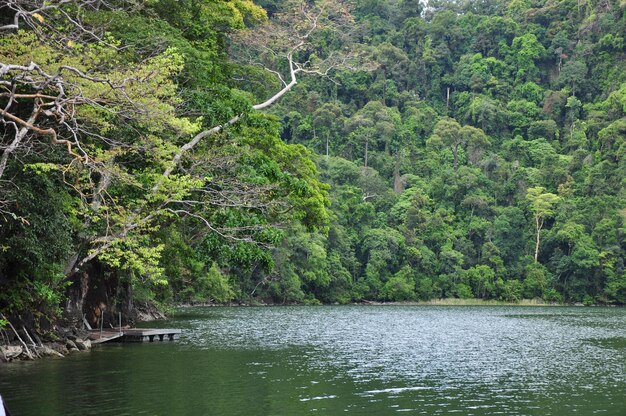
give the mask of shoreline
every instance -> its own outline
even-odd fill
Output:
[[[68,355],[76,353],[87,352],[92,349],[92,344],[88,337],[80,337],[70,335],[63,340],[42,342],[38,344],[12,343],[5,345],[0,345],[0,364],[15,362],[33,361],[50,357],[59,358],[63,358]]]
[[[278,303],[264,302],[232,303],[221,304],[208,302],[188,303],[178,303],[171,306],[175,309],[185,309],[197,307],[209,307],[226,308],[231,307],[235,308],[240,307],[269,307],[292,306],[333,306],[352,305],[375,306],[512,306],[535,307],[606,307],[610,308],[617,307],[621,307],[621,305],[598,304],[585,305],[581,303],[566,303],[548,302],[538,299],[523,299],[517,302],[511,302],[495,300],[473,299],[447,298],[433,299],[426,301],[414,301],[392,302],[361,300],[363,301],[353,302],[343,304],[339,303],[321,303],[316,305],[312,305],[304,303]]]

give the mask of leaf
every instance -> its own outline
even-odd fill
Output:
[[[32,16],[34,18],[39,21],[39,22],[43,24],[44,22],[44,17],[38,13],[33,13]]]

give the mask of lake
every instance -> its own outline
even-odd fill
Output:
[[[366,306],[195,308],[179,310],[171,320],[146,326],[179,327],[185,331],[179,341],[138,344],[114,344],[98,346],[89,353],[77,353],[64,358],[0,365],[0,391],[14,416],[29,415],[329,415],[449,415],[626,415],[626,308],[395,306]]]

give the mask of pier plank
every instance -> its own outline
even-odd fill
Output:
[[[172,341],[176,339],[182,332],[182,329],[163,328],[165,329],[145,328],[122,328],[122,332],[118,329],[113,328],[101,331],[99,330],[94,330],[90,331],[89,339],[95,344],[105,343],[110,341],[121,342],[152,342],[156,340],[163,341],[167,340]]]
[[[92,344],[98,344],[107,342],[122,338],[124,336],[124,332],[120,332],[119,330],[114,330],[110,329],[108,330],[103,330],[102,332],[99,330],[94,330],[90,331],[89,337],[88,337]]]

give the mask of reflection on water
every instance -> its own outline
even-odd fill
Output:
[[[77,354],[64,359],[0,366],[0,390],[15,414],[80,415],[135,414],[214,415],[390,414],[535,415],[626,415],[626,309],[374,306],[346,306],[336,307],[198,308],[184,310],[173,320],[159,325],[185,328],[184,335],[179,342],[132,345],[103,346],[87,354]]]

